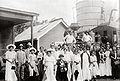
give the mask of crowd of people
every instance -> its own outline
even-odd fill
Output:
[[[23,48],[24,48],[23,44],[20,44],[19,46],[19,50],[17,51],[15,51],[16,46],[12,44],[8,45],[7,47],[8,51],[5,54],[4,60],[6,60],[6,64],[5,79],[7,81],[32,81],[32,79],[34,79],[34,81],[87,81],[96,80],[96,78],[101,77],[107,77],[111,76],[115,79],[116,78],[118,78],[118,74],[120,69],[120,59],[118,55],[119,55],[120,51],[120,46],[116,43],[112,46],[108,41],[106,44],[93,42],[93,40],[89,33],[84,33],[82,39],[82,44],[77,44],[72,32],[69,32],[64,38],[64,43],[62,44],[55,45],[54,43],[50,44],[50,48],[49,49],[45,49],[42,45],[39,50],[40,51],[36,50],[29,42],[27,45],[28,48],[24,50]],[[29,80],[28,80],[30,77],[35,77]],[[37,76],[37,79],[36,77],[33,76]]]

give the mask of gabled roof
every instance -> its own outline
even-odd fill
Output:
[[[68,26],[64,21],[62,18],[58,18],[60,19],[56,19],[50,22],[39,25],[33,27],[33,38],[36,39],[40,38],[46,34],[48,32],[58,25],[58,24],[63,23],[63,24],[67,29],[68,27]],[[24,31],[20,34],[15,37],[15,42],[23,41],[28,40],[32,39],[31,38],[31,27],[30,27]]]

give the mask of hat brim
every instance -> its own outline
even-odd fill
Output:
[[[6,49],[9,49],[10,46],[14,48],[12,49],[16,49],[16,46],[14,44],[11,44],[7,45]]]
[[[30,51],[34,50],[36,53],[37,50],[36,49],[32,47],[31,49],[30,47]]]

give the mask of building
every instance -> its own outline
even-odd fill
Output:
[[[62,18],[58,18],[60,19],[55,19],[49,22],[43,23],[45,24],[38,25],[33,27],[33,37],[34,41],[33,43],[35,44],[33,44],[36,49],[39,49],[40,46],[44,46],[45,48],[49,48],[49,45],[53,42],[62,42],[63,40],[65,30],[69,27],[68,26]],[[16,45],[19,45],[21,43],[25,44],[29,42],[30,40],[30,27],[17,36],[15,38]]]
[[[94,26],[98,26],[103,20],[104,22],[104,12],[103,8],[104,2],[101,0],[81,0],[83,1],[79,0],[81,1],[78,0],[76,4],[76,8],[77,18],[77,23],[80,23],[80,25],[85,27],[86,25],[86,27],[89,26],[87,27]]]
[[[29,12],[17,10],[6,8],[0,7],[0,55],[4,54],[4,53],[6,50],[6,46],[11,43],[14,43],[14,37],[15,39],[14,34],[14,27],[13,29],[14,25],[15,25],[27,22],[32,22],[34,16],[38,16],[40,14]]]
[[[101,38],[105,36],[108,36],[108,43],[109,41],[112,45],[116,40],[117,42],[117,28],[105,25],[101,25],[101,26],[96,27],[91,30],[96,33],[96,32],[101,35]]]

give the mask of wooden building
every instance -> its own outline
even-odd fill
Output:
[[[23,11],[17,10],[6,8],[0,7],[0,55],[2,55],[3,54],[5,50],[7,45],[11,43],[14,43],[14,37],[15,39],[14,34],[14,27],[13,29],[14,25],[15,25],[27,22],[32,22],[33,21],[33,17],[36,16],[38,16],[38,14],[30,12]]]
[[[62,18],[58,18],[60,19],[55,19],[51,21],[44,23],[40,25],[38,25],[33,27],[33,40],[34,38],[33,45],[34,47],[39,50],[39,47],[42,46],[46,48],[49,48],[51,43],[54,42],[62,42],[64,37],[64,33],[68,27],[68,26]],[[16,46],[17,46],[21,43],[23,43],[25,45],[29,42],[31,38],[30,33],[30,26],[29,28],[22,32],[22,33],[15,37]]]

